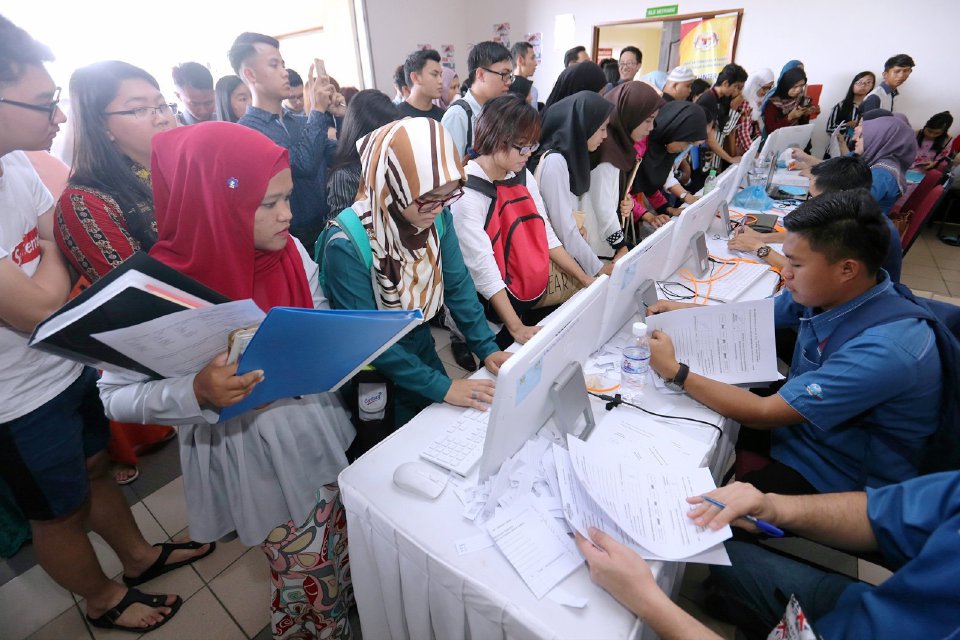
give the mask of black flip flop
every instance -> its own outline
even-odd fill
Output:
[[[184,601],[178,596],[172,605],[166,605],[167,595],[148,595],[134,588],[129,588],[124,596],[117,605],[97,618],[92,618],[87,614],[86,619],[93,627],[126,631],[142,634],[159,628],[171,619],[177,612]],[[166,607],[171,609],[170,613],[163,616],[162,620],[152,625],[145,627],[134,627],[117,624],[117,621],[130,606],[137,603],[143,604],[153,608]]]
[[[135,587],[171,571],[190,564],[211,554],[216,548],[216,543],[202,543],[193,541],[186,543],[163,543],[152,545],[161,547],[161,553],[155,562],[145,571],[141,575],[134,577],[122,576],[124,584],[129,587]],[[194,550],[200,548],[206,544],[211,545],[206,553],[177,563],[166,564],[167,559],[176,550]]]

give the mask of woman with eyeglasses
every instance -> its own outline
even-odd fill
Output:
[[[466,179],[453,140],[440,123],[428,118],[408,118],[382,126],[360,140],[362,178],[358,200],[340,216],[353,215],[366,233],[357,238],[339,217],[319,241],[318,257],[332,308],[353,309],[422,310],[425,321],[373,361],[373,367],[395,385],[394,423],[399,428],[427,406],[438,401],[485,411],[493,400],[494,382],[474,379],[451,380],[440,361],[428,322],[446,304],[470,348],[494,374],[509,355],[498,350],[463,259],[449,206],[461,196]],[[372,263],[367,264],[357,243],[367,240]]]
[[[876,83],[876,78],[873,72],[863,71],[854,76],[849,87],[845,98],[834,106],[828,119],[826,130],[828,134],[832,134],[839,126],[846,124],[854,124],[860,119],[860,107],[866,97],[873,89]]]
[[[71,179],[56,205],[54,234],[59,247],[77,272],[93,283],[138,251],[148,251],[157,240],[157,232],[149,170],[152,137],[157,133],[177,126],[176,112],[165,100],[155,79],[142,69],[121,61],[103,61],[77,70],[71,78],[70,93],[75,137]],[[139,476],[137,451],[147,450],[175,437],[174,429],[166,426],[124,425],[113,423],[110,452],[116,466],[114,474],[120,485],[131,482]]]
[[[497,338],[498,346],[505,348],[514,342],[525,343],[539,330],[533,308],[547,291],[551,259],[569,276],[585,287],[593,281],[563,247],[550,223],[534,177],[526,168],[527,161],[538,148],[541,128],[539,114],[517,96],[509,95],[489,101],[478,122],[474,147],[479,156],[465,167],[467,181],[464,196],[451,207],[464,260],[483,303],[487,318],[501,328]]]

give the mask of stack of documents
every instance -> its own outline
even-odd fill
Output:
[[[573,539],[573,531],[589,537],[589,527],[599,528],[648,559],[692,561],[715,564],[730,564],[721,542],[731,536],[729,528],[714,531],[697,527],[689,517],[686,498],[716,489],[708,468],[699,468],[710,446],[692,439],[629,408],[619,408],[605,416],[587,443],[569,435],[569,452],[560,445],[538,435],[502,466],[498,474],[476,486],[464,486],[462,481],[453,482],[453,490],[464,504],[463,516],[477,524],[484,533],[454,542],[460,556],[496,546],[538,599],[545,596],[567,606],[584,606],[587,602],[554,587],[584,563]]]

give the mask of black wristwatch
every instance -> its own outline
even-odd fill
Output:
[[[665,385],[670,389],[674,391],[681,392],[683,391],[683,387],[689,372],[689,368],[687,364],[683,363],[679,363],[679,368],[677,373],[673,379],[665,381]]]
[[[756,250],[756,254],[759,259],[765,259],[769,254],[771,250],[769,246],[763,245]]]

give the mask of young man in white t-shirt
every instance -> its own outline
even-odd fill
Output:
[[[97,390],[95,370],[27,347],[28,337],[37,324],[64,304],[72,287],[68,266],[53,240],[53,198],[41,181],[23,151],[48,149],[65,118],[58,105],[59,90],[42,64],[51,58],[49,50],[0,15],[0,481],[6,482],[30,523],[38,562],[58,584],[86,599],[87,618],[96,626],[144,632],[169,620],[183,602],[176,596],[152,596],[109,579],[101,568],[85,530],[88,525],[114,549],[123,564],[125,580],[137,584],[211,550],[203,545],[150,546],[140,533],[130,509],[110,473],[106,447],[110,431]]]

